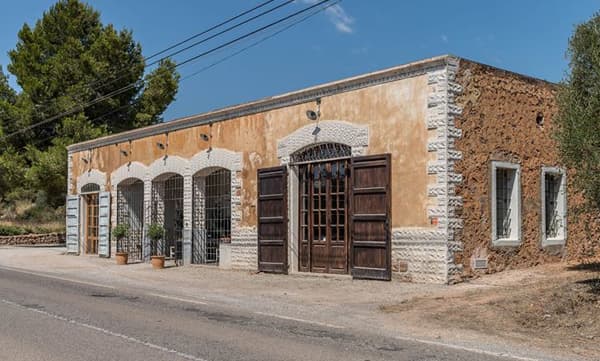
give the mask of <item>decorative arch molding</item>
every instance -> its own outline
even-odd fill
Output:
[[[185,159],[178,156],[167,156],[153,162],[153,163],[148,166],[147,177],[149,180],[153,180],[158,176],[165,173],[175,173],[180,175],[185,176],[189,175],[189,161]]]
[[[321,121],[316,124],[310,124],[300,128],[284,138],[278,141],[277,155],[283,165],[289,163],[292,154],[313,144],[322,143],[338,143],[347,145],[352,148],[352,155],[359,155],[364,154],[369,140],[369,131],[368,126],[359,125],[344,121]]]
[[[111,184],[114,189],[123,181],[129,178],[136,178],[141,180],[145,180],[147,174],[148,168],[140,162],[131,162],[121,166],[111,174]]]
[[[205,150],[193,156],[189,162],[190,172],[193,176],[198,172],[208,168],[218,167],[227,169],[234,173],[242,170],[242,154],[220,148],[213,148],[210,150]]]
[[[91,169],[81,174],[77,179],[77,193],[81,193],[83,186],[89,183],[93,183],[99,185],[101,191],[106,190],[106,173],[100,171],[96,169]]]

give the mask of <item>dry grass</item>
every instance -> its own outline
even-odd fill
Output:
[[[562,267],[556,274],[551,273],[540,279],[533,279],[528,282],[518,282],[456,293],[447,296],[435,297],[418,297],[395,304],[380,306],[380,311],[387,313],[396,313],[414,316],[426,322],[433,322],[444,328],[472,330],[488,334],[511,338],[525,342],[534,342],[560,348],[583,350],[580,354],[600,354],[600,271],[600,263]]]

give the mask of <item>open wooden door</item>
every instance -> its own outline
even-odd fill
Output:
[[[354,278],[385,280],[391,280],[391,237],[389,224],[391,219],[391,198],[390,179],[391,159],[390,154],[384,154],[352,158],[350,180],[351,184],[350,203],[351,273]]]
[[[263,272],[278,273],[288,273],[287,241],[288,235],[287,180],[287,167],[279,167],[260,169],[258,171],[258,190],[257,205],[258,227],[258,270]]]
[[[110,257],[110,210],[111,192],[100,192],[99,195],[98,218],[98,252],[99,256],[104,257]]]
[[[79,245],[80,213],[80,197],[77,195],[68,195],[66,201],[66,241],[67,253],[72,254],[79,254]]]

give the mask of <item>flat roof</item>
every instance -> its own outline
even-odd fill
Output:
[[[470,60],[447,54],[396,66],[377,71],[322,84],[282,94],[264,98],[203,113],[175,119],[157,124],[113,134],[95,139],[70,145],[66,149],[71,153],[129,141],[206,124],[218,122],[275,109],[313,101],[319,98],[393,81],[415,75],[462,60],[477,63]],[[529,76],[508,71],[484,64],[478,63],[482,65],[534,80],[543,81]]]

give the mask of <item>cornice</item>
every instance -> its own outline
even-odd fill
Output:
[[[255,101],[178,119],[146,127],[120,133],[68,146],[67,148],[70,153],[111,145],[192,127],[231,119],[313,101],[319,98],[399,80],[424,74],[433,69],[445,66],[448,60],[455,57],[443,55],[374,72],[312,87]]]

